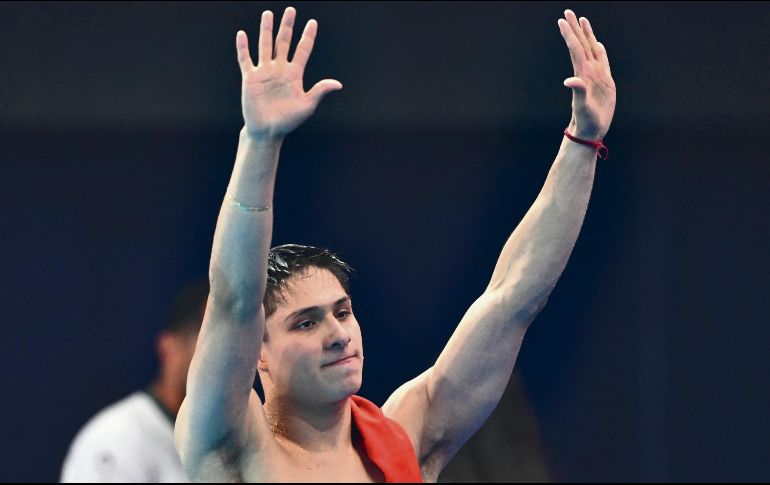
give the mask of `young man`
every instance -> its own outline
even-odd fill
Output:
[[[542,192],[504,246],[487,288],[469,309],[433,367],[396,390],[381,409],[356,396],[362,379],[363,345],[344,277],[344,265],[327,251],[301,246],[280,247],[270,252],[273,191],[279,153],[284,137],[311,115],[325,94],[343,88],[337,80],[322,80],[305,93],[302,80],[304,68],[311,53],[317,29],[316,21],[308,21],[291,62],[288,57],[296,11],[286,8],[273,46],[273,16],[263,12],[258,45],[258,66],[252,62],[245,32],[237,32],[236,43],[242,75],[242,103],[244,119],[235,165],[216,228],[210,267],[211,292],[188,381],[188,392],[176,425],[176,445],[192,480],[241,481],[435,481],[447,461],[492,412],[506,386],[526,330],[545,303],[566,264],[582,224],[593,183],[597,152],[595,143],[606,135],[614,112],[615,88],[604,47],[596,41],[588,21],[567,10],[557,24],[573,58],[574,75],[563,83],[573,90],[573,115]],[[257,370],[265,391],[264,405],[251,387]]]

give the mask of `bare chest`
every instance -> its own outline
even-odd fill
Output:
[[[373,483],[384,482],[384,477],[378,467],[371,462],[365,454],[357,447],[347,450],[329,453],[315,453],[283,447],[279,445],[270,448],[245,460],[242,469],[242,478],[248,482],[256,481],[277,482],[346,482]]]

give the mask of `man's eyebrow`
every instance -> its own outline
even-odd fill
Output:
[[[309,313],[318,311],[323,308],[319,306],[312,306],[300,309],[293,312],[286,317],[285,322],[295,317]],[[351,301],[350,297],[347,295],[335,301],[332,306],[336,306],[347,301]]]

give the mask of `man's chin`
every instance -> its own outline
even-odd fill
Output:
[[[351,376],[351,378],[346,379],[343,381],[338,383],[330,393],[333,401],[338,401],[346,399],[356,394],[360,390],[361,384],[361,379],[359,375],[355,378]]]

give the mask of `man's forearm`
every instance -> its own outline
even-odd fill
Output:
[[[570,141],[565,137],[543,187],[536,200],[505,244],[495,268],[488,291],[504,291],[506,304],[510,304],[516,322],[529,324],[545,303],[566,265],[582,226],[593,184],[596,162],[596,153],[594,149]]]
[[[594,148],[579,144],[565,137],[544,186],[537,199],[508,240],[500,256],[487,291],[492,292],[503,307],[502,311],[513,321],[528,325],[542,308],[566,265],[580,231],[587,207],[593,183],[597,154]],[[564,80],[564,85],[572,90],[572,116],[568,128],[573,136],[585,140],[602,140],[608,132],[614,113],[616,102],[616,87],[612,77],[606,50],[596,38],[589,21],[567,9],[564,18],[557,21],[560,32],[568,47],[575,75]]]
[[[272,209],[247,211],[247,207],[264,208],[272,204],[274,187],[279,155],[282,139],[255,139],[242,130],[232,176],[220,212],[214,237],[210,267],[211,296],[223,306],[241,314],[248,319],[259,309],[266,286],[267,258],[271,242],[273,217]]]

